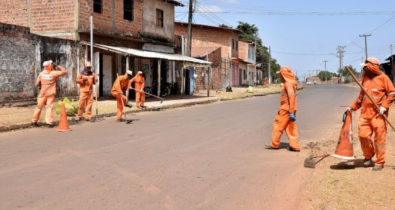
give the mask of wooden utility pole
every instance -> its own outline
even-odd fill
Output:
[[[367,41],[367,37],[371,36],[371,34],[361,34],[363,35],[359,35],[359,37],[364,37],[365,43],[365,58],[367,61],[368,56]]]
[[[191,56],[191,52],[192,36],[192,28],[193,12],[193,0],[189,0],[189,6],[188,23],[188,32],[187,49],[187,56]]]
[[[207,97],[211,96],[210,95],[210,67],[207,67]],[[206,61],[209,61],[208,48],[208,40],[206,40]]]
[[[268,68],[268,80],[269,86],[272,82],[271,73],[271,48],[269,45],[269,53]]]
[[[158,69],[157,67],[158,71],[158,78],[157,76],[158,82],[157,81],[158,86],[157,91],[157,96],[160,97],[161,93],[161,61],[159,58],[158,63]]]

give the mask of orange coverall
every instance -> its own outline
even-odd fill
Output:
[[[93,94],[93,86],[96,82],[96,76],[93,72],[85,70],[83,70],[78,76],[76,81],[80,86],[80,92],[79,105],[78,116],[80,119],[85,111],[86,111],[86,116],[85,116],[87,120],[90,120],[92,115]]]
[[[130,86],[130,82],[128,79],[128,77],[126,73],[125,75],[119,76],[115,81],[112,88],[111,93],[117,100],[117,118],[119,119],[123,119],[122,115],[123,111],[123,105],[125,105],[126,103],[126,92],[129,88]]]
[[[37,98],[37,106],[35,110],[33,115],[32,122],[35,123],[39,120],[42,108],[43,108],[44,104],[46,104],[46,111],[45,120],[47,124],[51,124],[52,126],[53,121],[53,117],[52,117],[55,99],[56,93],[56,82],[58,78],[66,74],[67,74],[67,70],[64,68],[60,66],[57,67],[61,70],[57,71],[51,70],[52,71],[44,70],[39,74],[35,84],[36,86],[41,88],[39,94]]]
[[[376,153],[376,159],[375,164],[383,166],[385,163],[385,149],[387,129],[386,121],[385,120],[376,109],[371,101],[367,98],[361,89],[359,96],[349,107],[353,110],[357,110],[361,107],[361,112],[359,126],[359,137],[363,154],[366,159],[371,159]],[[387,109],[385,114],[388,115],[388,110],[395,98],[395,89],[393,84],[387,76],[379,70],[378,66],[369,65],[364,69],[368,68],[369,69],[364,71],[371,71],[375,75],[373,78],[369,78],[366,74],[366,72],[363,73],[363,78],[362,85],[377,104]],[[374,132],[374,143],[371,141]]]
[[[291,121],[289,115],[291,113],[296,113],[297,109],[297,92],[296,85],[297,87],[297,82],[294,75],[289,67],[282,67],[280,70],[280,74],[284,81],[284,85],[283,89],[281,93],[280,102],[280,109],[278,112],[273,124],[272,137],[272,142],[270,146],[274,148],[279,148],[282,134],[284,130],[285,130],[289,140],[289,145],[291,149],[296,150],[300,150],[298,139],[298,131],[297,127],[296,122]]]
[[[142,106],[144,106],[145,98],[145,93],[143,92],[139,92],[141,91],[139,90],[144,91],[145,85],[145,81],[142,75],[141,74],[137,74],[130,82],[130,87],[132,83],[135,83],[135,87],[136,101],[136,107],[138,108]]]

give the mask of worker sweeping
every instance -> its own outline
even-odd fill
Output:
[[[130,81],[130,85],[133,85],[131,84],[135,83],[135,88],[134,86],[136,98],[136,107],[139,108],[144,108],[145,96],[144,90],[145,86],[145,82],[142,71],[138,71],[137,75]]]
[[[270,145],[265,145],[269,149],[280,149],[280,142],[283,131],[285,130],[289,139],[289,151],[300,151],[298,139],[298,132],[296,122],[297,100],[297,83],[295,75],[292,72],[290,67],[286,66],[281,68],[279,72],[281,79],[284,84],[280,99],[280,108],[273,124],[272,137],[272,141]]]
[[[67,74],[67,70],[63,67],[59,65],[54,64],[52,60],[48,60],[43,63],[44,70],[40,73],[36,81],[35,85],[41,89],[37,98],[37,106],[34,112],[32,120],[32,126],[38,126],[38,121],[40,117],[41,111],[44,105],[46,104],[46,112],[45,119],[46,123],[49,127],[53,127],[53,111],[56,93],[56,89],[57,79],[62,76]],[[61,71],[54,71],[58,69]]]
[[[361,108],[361,114],[359,124],[359,137],[364,157],[364,161],[363,165],[366,167],[370,167],[374,166],[372,170],[379,171],[384,168],[385,160],[385,149],[387,129],[386,121],[382,115],[388,115],[388,111],[395,98],[395,89],[390,79],[384,73],[380,71],[378,58],[370,57],[361,66],[363,67],[362,80],[362,85],[380,108],[380,110],[377,110],[374,105],[365,95],[364,91],[361,89],[359,96],[350,106],[347,110],[355,111]],[[373,163],[372,159],[375,154],[377,159]],[[372,142],[372,137],[374,134],[374,142]]]
[[[91,70],[92,66],[90,62],[87,61],[85,64],[85,67],[83,71],[81,71],[77,78],[76,82],[80,85],[80,93],[79,104],[79,108],[77,116],[77,120],[81,120],[82,118],[83,113],[86,112],[85,117],[85,121],[90,121],[92,116],[93,93],[93,86],[96,82],[96,75]]]
[[[119,122],[123,122],[124,120],[122,115],[123,113],[123,105],[127,106],[128,107],[132,107],[127,103],[126,90],[127,92],[130,86],[130,81],[132,77],[133,72],[131,70],[127,70],[125,74],[126,75],[119,76],[115,81],[112,88],[111,93],[117,100],[117,118]]]

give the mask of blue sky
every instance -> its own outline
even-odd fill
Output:
[[[345,50],[344,65],[354,65],[359,71],[359,64],[364,58],[364,39],[359,37],[360,34],[372,33],[368,40],[368,55],[376,57],[383,62],[390,54],[390,44],[393,44],[393,50],[395,54],[395,0],[389,0],[298,0],[218,0],[197,0],[197,11],[205,13],[196,13],[194,17],[194,23],[213,25],[223,23],[235,27],[239,21],[247,22],[258,26],[260,36],[265,46],[271,46],[273,58],[277,59],[280,65],[289,65],[301,77],[308,75],[310,70],[324,69],[324,60],[327,60],[327,69],[335,73],[339,66],[339,60],[336,56],[336,48],[340,45],[346,46]],[[187,22],[187,6],[176,10],[176,20]],[[189,0],[181,0],[186,6]]]

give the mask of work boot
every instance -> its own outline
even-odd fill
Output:
[[[273,147],[273,146],[269,144],[265,144],[265,149],[277,150],[280,148],[276,147]]]
[[[119,119],[116,121],[120,122],[124,122],[125,120],[123,119]]]
[[[32,122],[32,126],[35,127],[39,127],[38,123],[36,122]]]
[[[82,117],[78,116],[76,117],[76,121],[78,121],[82,120]]]
[[[300,148],[298,140],[292,139],[290,140],[289,141],[289,151],[300,152]]]
[[[379,171],[383,170],[384,166],[382,165],[375,164],[373,168],[371,169],[374,171]]]
[[[132,105],[128,103],[127,104],[126,102],[125,107],[132,108]]]
[[[374,166],[374,162],[371,160],[373,159],[369,159],[365,158],[363,164],[364,167],[373,167]]]
[[[55,126],[56,125],[52,124],[47,123],[46,126],[49,128],[54,128]]]
[[[91,119],[89,118],[84,119],[87,121],[91,121]]]

